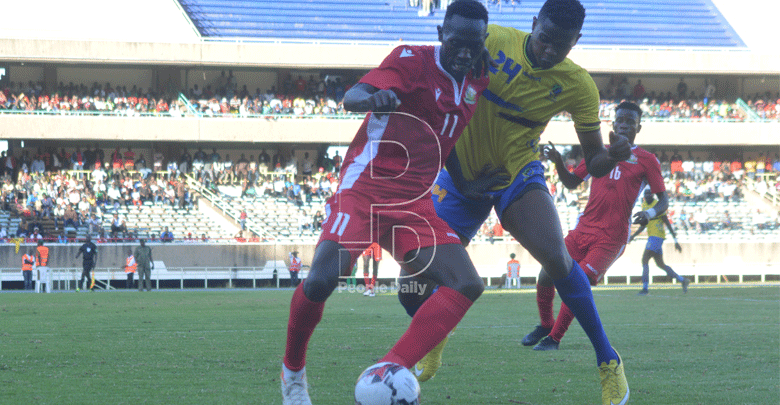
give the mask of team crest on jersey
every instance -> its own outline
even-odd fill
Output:
[[[626,159],[626,163],[634,164],[638,164],[638,159],[636,155],[632,153],[630,158],[627,161]]]
[[[557,101],[557,97],[562,91],[563,90],[561,85],[557,84],[555,84],[550,90],[548,95],[546,98],[552,102],[556,102]]]
[[[466,90],[464,98],[464,101],[468,104],[475,104],[477,101],[477,91],[470,85],[469,85]]]

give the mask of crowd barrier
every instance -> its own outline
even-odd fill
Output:
[[[166,267],[163,261],[154,261],[155,267],[151,272],[151,282],[154,289],[165,288],[169,289],[202,288],[232,288],[241,286],[255,288],[272,285],[280,289],[283,280],[290,281],[290,274],[284,261],[268,261],[265,266],[249,267]],[[46,291],[71,291],[86,287],[79,284],[82,272],[81,268],[67,267],[69,268],[51,268],[48,277],[39,273],[36,268],[32,271],[35,291],[40,291],[40,283],[51,282]],[[123,269],[97,268],[92,271],[97,289],[104,290],[124,289],[127,276]],[[0,273],[0,291],[19,290],[13,285],[20,286],[24,279],[20,269],[1,268]],[[299,279],[305,279],[308,274],[309,266],[304,266],[299,273]],[[138,278],[136,273],[134,280],[137,286]]]

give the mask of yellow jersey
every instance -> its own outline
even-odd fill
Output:
[[[663,239],[666,237],[665,230],[665,225],[662,219],[663,214],[653,219],[651,219],[648,223],[646,227],[648,237],[652,236],[657,237]],[[645,211],[653,207],[657,204],[658,200],[654,199],[652,203],[648,204],[644,198],[642,200],[642,210]]]
[[[525,165],[539,159],[539,142],[541,134],[552,117],[565,110],[571,115],[576,130],[586,132],[600,129],[598,89],[588,72],[567,58],[562,62],[549,69],[533,68],[525,52],[531,34],[511,28],[489,24],[486,47],[500,67],[491,69],[489,87],[483,92],[471,121],[462,134],[455,148],[465,180],[472,180],[486,164],[490,164],[494,167],[505,167],[512,177],[510,185]]]

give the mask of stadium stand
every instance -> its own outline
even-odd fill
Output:
[[[43,114],[120,116],[133,117],[193,117],[232,118],[282,118],[323,116],[361,118],[361,114],[351,114],[344,111],[340,98],[335,99],[323,93],[308,91],[302,94],[249,93],[245,90],[232,89],[228,92],[207,94],[206,99],[196,96],[173,98],[158,96],[152,92],[134,89],[114,89],[108,83],[104,86],[94,85],[90,88],[83,84],[74,86],[61,86],[56,93],[45,93],[40,85],[19,83],[0,88],[0,113],[25,113],[34,112]],[[644,112],[643,119],[655,121],[740,122],[751,120],[756,121],[777,121],[780,117],[780,94],[767,94],[745,95],[746,101],[741,98],[734,100],[713,99],[706,102],[702,97],[682,99],[660,91],[649,91],[641,98],[636,100]],[[603,98],[600,107],[600,118],[611,121],[615,106],[621,101],[615,98]],[[568,114],[562,113],[554,120],[569,120]],[[332,85],[323,83],[322,88],[335,92]],[[613,88],[602,88],[601,94],[613,93]]]
[[[203,36],[210,38],[292,39],[324,41],[335,40],[364,42],[369,41],[382,41],[433,42],[437,40],[434,27],[440,23],[441,16],[436,13],[421,16],[416,7],[407,7],[405,2],[380,0],[306,1],[282,2],[271,0],[180,0],[182,6]],[[645,2],[634,0],[613,1],[608,4],[599,1],[583,0],[583,4],[588,11],[588,23],[584,29],[580,45],[648,47],[667,46],[694,47],[744,47],[744,43],[713,4],[708,0],[660,0]],[[523,1],[518,4],[488,1],[491,23],[528,28],[544,1]]]
[[[105,121],[92,116],[110,116],[113,123],[128,117],[188,117],[193,119],[157,121],[226,123],[211,118],[255,118],[255,123],[304,117],[323,116],[345,118],[337,97],[363,72],[357,68],[345,73],[339,92],[332,82],[316,83],[316,92],[300,94],[285,91],[300,73],[325,81],[326,73],[341,69],[324,64],[305,64],[306,54],[292,65],[254,64],[239,60],[207,59],[216,66],[192,68],[192,60],[175,61],[184,68],[173,73],[187,80],[167,88],[156,82],[157,69],[135,91],[122,72],[108,79],[113,83],[127,82],[127,88],[85,84],[66,86],[55,82],[75,74],[77,83],[97,70],[113,71],[101,63],[109,56],[93,54],[73,68],[52,62],[54,82],[44,83],[51,71],[36,73],[31,63],[13,64],[9,70],[15,83],[0,88],[0,114],[12,119],[27,116],[46,123],[46,116],[68,115],[71,122]],[[201,33],[196,49],[242,44],[246,42],[291,44],[358,43],[436,42],[434,27],[440,23],[443,12],[422,13],[405,0],[303,0],[295,2],[264,1],[184,0],[179,1]],[[102,219],[96,235],[111,233],[110,222],[114,211],[126,220],[133,236],[158,237],[165,225],[175,234],[174,244],[155,244],[161,249],[219,249],[218,242],[237,244],[245,251],[258,246],[313,245],[318,235],[315,217],[328,194],[307,193],[307,187],[291,199],[287,194],[294,184],[284,184],[280,193],[263,181],[246,187],[205,182],[191,172],[194,200],[190,210],[175,207],[170,202],[148,201],[98,211]],[[579,47],[598,50],[635,49],[654,55],[680,54],[679,47],[732,55],[745,53],[744,43],[709,0],[619,0],[609,3],[583,0],[589,16]],[[780,121],[780,96],[777,92],[777,74],[769,74],[766,86],[763,77],[721,72],[716,68],[697,66],[683,76],[697,95],[681,100],[667,91],[665,81],[677,82],[677,67],[655,68],[628,74],[617,68],[601,69],[602,120],[609,122],[617,100],[603,82],[606,75],[644,81],[649,91],[641,98],[635,98],[645,111],[644,122],[713,122]],[[780,227],[777,217],[780,163],[775,156],[761,182],[741,174],[736,193],[745,197],[752,193],[763,198],[772,210],[746,198],[726,201],[721,192],[701,199],[699,192],[715,185],[680,179],[672,173],[666,173],[673,196],[669,213],[683,240],[704,245],[723,241],[748,242],[780,239]],[[246,90],[254,87],[252,80],[240,79],[234,88],[193,94],[191,86],[196,75],[204,91],[214,72],[231,67],[253,75],[258,65],[280,90],[274,93]],[[491,22],[528,29],[543,0],[518,2],[489,0]],[[35,211],[35,201],[28,200],[32,184],[23,181],[13,208],[0,208],[0,244],[11,241],[20,225],[30,233],[25,207]],[[574,227],[587,198],[587,188],[566,193],[551,180],[564,232]],[[733,160],[758,155],[757,145],[742,150],[739,146],[725,154],[723,145],[704,141],[689,145],[666,140],[661,143],[667,150],[676,146]],[[90,230],[82,223],[71,238],[46,215],[36,221],[43,235],[64,237],[62,249],[72,248]],[[26,137],[29,126],[22,126],[25,136],[10,135],[9,145],[19,165],[24,163],[24,152],[28,152],[27,166],[32,170],[35,140]],[[493,213],[479,235],[476,244],[510,240]],[[729,97],[705,102],[700,94],[701,75],[719,80],[718,91]],[[172,143],[180,140],[169,133],[141,139],[138,132],[121,139],[151,148],[151,139]],[[51,131],[44,136],[63,141],[69,150],[80,144],[77,133]],[[167,41],[189,36],[171,34],[162,23],[159,31],[148,31],[152,41]],[[239,237],[236,231],[242,211],[247,213],[248,232]],[[91,36],[102,30],[61,17]],[[159,6],[152,0],[143,0],[132,7],[150,11]],[[145,68],[157,61],[143,58],[128,69]],[[107,236],[99,239],[109,250],[118,247]],[[219,147],[231,148],[229,139],[213,138]],[[203,233],[210,246],[187,246],[184,242],[201,243]],[[269,138],[258,142],[293,142],[283,137]],[[187,140],[179,144],[192,149],[198,146]],[[209,210],[195,208],[206,201],[211,203]],[[775,141],[769,140],[771,156],[776,152]],[[263,278],[272,278],[273,270],[265,269]],[[750,125],[734,124],[735,132]],[[235,268],[218,270],[234,275]],[[273,258],[267,252],[256,257]],[[555,120],[569,121],[564,114]]]

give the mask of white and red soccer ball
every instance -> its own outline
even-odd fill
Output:
[[[413,374],[405,367],[396,363],[382,362],[369,367],[359,376],[355,389],[355,405],[420,405],[420,386]]]

